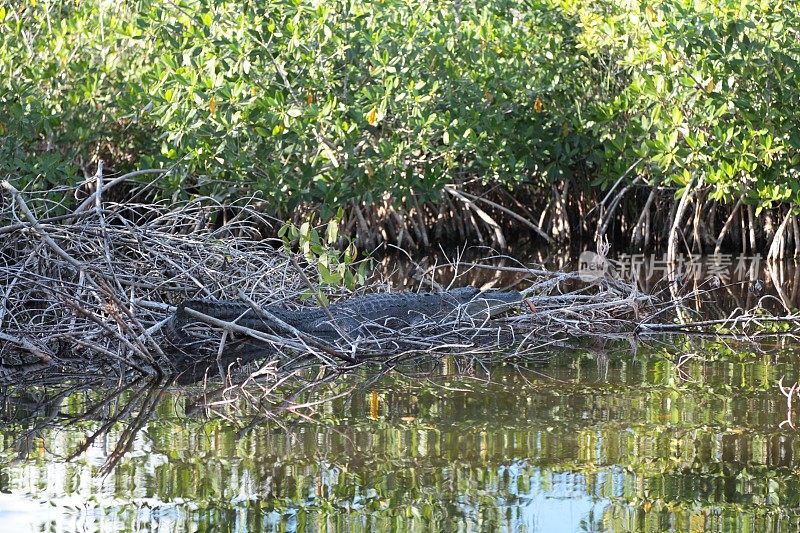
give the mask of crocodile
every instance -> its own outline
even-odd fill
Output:
[[[263,306],[260,313],[244,302],[232,301],[188,300],[179,305],[171,320],[172,340],[178,344],[186,338],[183,328],[189,324],[200,321],[186,311],[192,310],[222,321],[229,322],[258,331],[301,334],[313,337],[325,343],[336,344],[343,340],[351,341],[361,337],[372,336],[426,323],[472,323],[479,324],[519,304],[524,299],[519,291],[488,290],[482,292],[473,285],[437,293],[424,292],[380,293],[363,295],[330,305],[326,310],[319,307],[293,310],[277,305]]]

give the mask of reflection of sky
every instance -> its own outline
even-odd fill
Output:
[[[584,475],[570,472],[554,472],[536,467],[523,460],[497,467],[498,479],[504,480],[500,486],[486,487],[482,496],[492,502],[503,530],[547,533],[601,531],[603,526],[598,522],[610,501],[588,495]],[[130,512],[135,515],[133,522],[142,525],[149,524],[161,531],[179,530],[198,509],[188,502],[161,502],[154,499],[118,499],[102,489],[104,496],[99,495],[95,486],[96,499],[90,504],[77,494],[53,498],[48,504],[13,494],[0,494],[0,527],[2,531],[40,531],[44,528],[52,531],[97,530],[118,530],[130,522]],[[264,514],[261,524],[268,531],[302,531],[302,524],[325,523],[326,517],[319,515],[307,521],[298,521],[298,513],[302,510],[315,514],[314,496],[311,492],[301,506]],[[464,493],[455,504],[459,530],[471,531],[482,525],[481,496]],[[230,503],[235,510],[233,531],[247,531],[249,506],[259,502],[243,491]],[[352,513],[341,507],[333,511],[340,516],[350,514],[343,522],[362,530],[368,515],[382,514],[366,511],[356,500],[349,506]],[[324,484],[336,483],[339,472],[336,466],[328,464],[321,474]],[[599,482],[611,475],[615,494],[620,489],[613,473],[596,473]],[[242,486],[252,484],[244,475]],[[367,488],[366,498],[370,496]],[[390,512],[398,510],[383,509]]]
[[[598,500],[586,494],[582,476],[568,472],[555,473],[547,472],[543,473],[537,468],[535,473],[531,478],[531,489],[528,501],[520,505],[520,513],[522,517],[522,521],[530,530],[545,533],[551,533],[581,531],[596,531],[590,521],[603,516],[603,512],[608,503],[604,500]],[[541,485],[543,475],[548,476],[555,490],[544,489]],[[576,477],[580,477],[580,482],[576,483]]]
[[[40,531],[47,520],[56,520],[56,512],[45,504],[34,501],[14,494],[0,493],[0,527],[2,531],[15,532]]]
[[[587,494],[583,475],[567,472],[552,472],[538,468],[533,469],[527,483],[520,484],[516,480],[532,471],[524,462],[516,462],[506,466],[501,466],[498,470],[499,477],[508,476],[507,492],[516,500],[514,505],[508,505],[498,500],[498,507],[503,509],[504,514],[510,511],[511,524],[515,531],[522,529],[529,532],[552,533],[594,530],[588,522],[594,517],[600,517],[608,502],[603,500],[599,500]],[[517,489],[520,485],[530,487],[529,491],[520,493]]]

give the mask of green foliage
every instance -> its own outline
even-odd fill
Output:
[[[374,201],[387,194],[396,201],[436,199],[445,184],[475,178],[512,187],[523,182],[537,187],[556,179],[575,178],[584,186],[612,184],[635,159],[651,184],[684,187],[691,177],[712,188],[713,197],[729,200],[744,195],[747,202],[764,208],[775,202],[800,202],[797,105],[800,13],[795,3],[754,0],[641,0],[557,0],[413,3],[398,0],[310,2],[177,0],[168,4],[154,0],[22,2],[0,9],[0,173],[41,189],[82,179],[100,158],[117,171],[148,167],[178,167],[159,184],[165,198],[207,194],[223,199],[257,192],[273,209],[293,209],[302,202],[322,205],[324,219],[349,200]]]
[[[320,290],[323,286],[337,287],[343,286],[350,290],[365,284],[367,276],[367,271],[371,269],[371,258],[358,259],[358,250],[352,242],[348,242],[343,251],[339,251],[336,246],[340,238],[339,229],[343,214],[341,208],[336,216],[328,221],[323,230],[324,238],[320,235],[320,230],[312,226],[309,220],[305,222],[299,227],[289,221],[279,229],[278,234],[288,252],[300,251],[309,264],[316,265],[320,284],[316,295],[326,301],[325,293]]]
[[[800,162],[797,106],[800,95],[800,79],[795,73],[800,55],[796,29],[800,24],[800,13],[795,2],[719,1],[688,2],[671,1],[628,4],[597,3],[596,9],[603,14],[587,20],[584,49],[604,52],[616,58],[618,91],[614,99],[598,105],[608,118],[594,127],[606,150],[601,175],[609,179],[622,173],[633,157],[643,157],[655,183],[684,187],[692,177],[711,187],[712,198],[731,200],[744,195],[745,201],[761,208],[788,201],[797,204],[800,199],[797,167]]]

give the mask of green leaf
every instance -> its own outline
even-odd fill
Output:
[[[340,285],[342,281],[342,277],[336,272],[332,272],[329,268],[321,264],[318,264],[318,270],[320,275],[320,279],[323,283],[331,285]]]
[[[339,229],[339,225],[337,220],[334,219],[329,221],[326,230],[326,240],[328,244],[334,244],[338,238]]]

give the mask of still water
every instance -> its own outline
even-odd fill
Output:
[[[580,348],[553,350],[544,361],[493,364],[451,357],[378,375],[366,368],[294,396],[304,408],[289,411],[284,405],[262,401],[259,410],[274,413],[268,419],[257,416],[250,403],[232,401],[230,393],[141,383],[123,389],[99,383],[0,389],[0,531],[72,532],[77,531],[366,531],[661,532],[800,532],[800,429],[800,399],[789,405],[778,384],[792,385],[800,379],[799,342],[784,338],[753,343],[672,336],[645,339],[582,343]],[[724,316],[732,307],[750,308],[761,297],[745,285],[721,288],[718,295],[696,299],[696,317]],[[798,307],[800,270],[765,272],[763,278],[776,306]],[[500,287],[515,283],[499,270],[492,278]],[[411,271],[397,273],[399,279],[414,279]]]
[[[555,354],[547,363],[485,368],[445,359],[430,379],[398,371],[371,382],[367,373],[347,377],[302,399],[310,400],[339,395],[300,416],[286,411],[271,420],[260,420],[223,405],[208,417],[194,408],[197,398],[184,389],[154,388],[74,390],[5,390],[2,407],[4,423],[0,439],[0,522],[3,531],[510,531],[566,532],[581,531],[797,531],[800,526],[800,437],[786,421],[798,423],[775,382],[795,383],[800,371],[796,352],[778,344],[757,350],[720,342],[704,342],[679,337]],[[120,443],[129,448],[112,470],[103,467]],[[43,412],[30,408],[46,394],[55,398]]]

